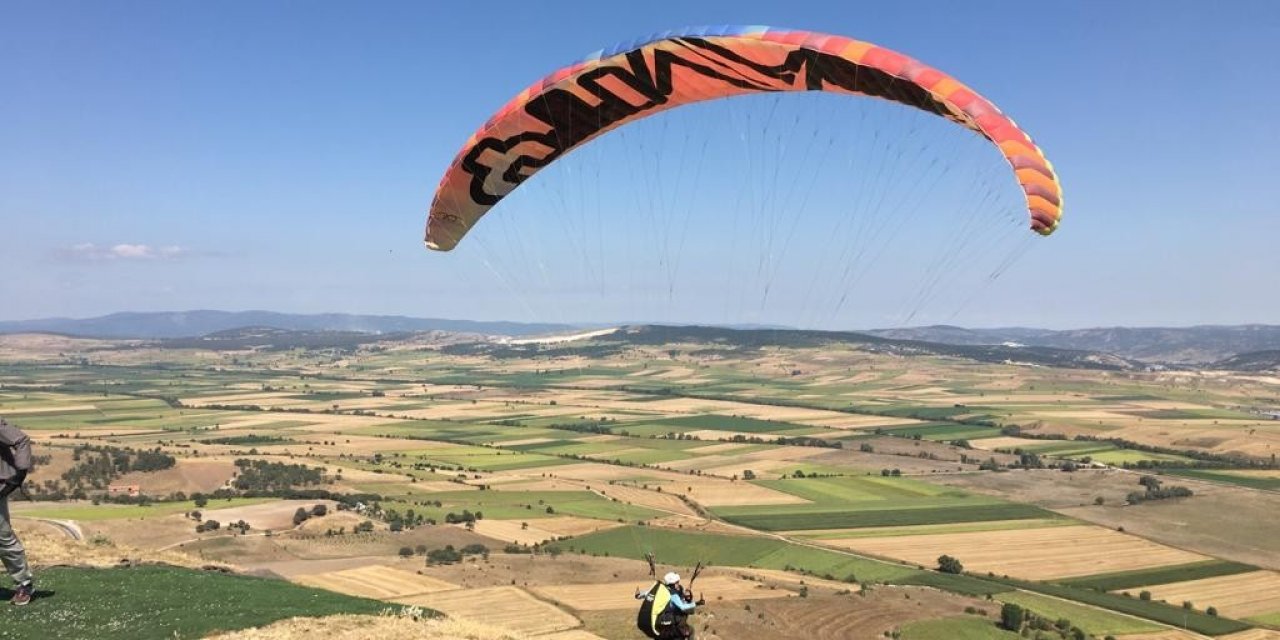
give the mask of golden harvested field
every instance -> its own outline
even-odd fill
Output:
[[[150,472],[131,472],[120,477],[111,483],[117,485],[138,485],[142,491],[155,494],[166,494],[178,491],[189,493],[202,492],[207,493],[217,490],[230,480],[236,469],[232,460],[206,459],[178,459],[174,467],[166,470]]]
[[[829,417],[799,421],[803,424],[815,426],[821,426],[836,429],[858,430],[869,429],[876,427],[888,427],[915,424],[920,421],[908,418],[899,418],[864,415],[840,414],[840,417]]]
[[[538,636],[538,640],[607,640],[596,635],[580,629],[566,631],[543,635]]]
[[[1080,576],[1195,562],[1209,559],[1205,556],[1155,544],[1143,539],[1099,527],[1084,525],[1037,529],[832,540],[823,543],[880,556],[899,559],[926,566],[935,566],[938,557],[945,554],[958,558],[968,571],[983,573],[987,572],[1027,579],[1041,580]]]
[[[328,590],[349,595],[382,599],[391,599],[402,598],[414,595],[457,589],[458,586],[441,580],[382,564],[358,568],[324,573],[296,576],[293,581],[304,585]]]
[[[637,588],[648,588],[652,583],[632,581],[591,584],[559,585],[535,587],[531,590],[539,595],[579,611],[596,611],[616,609],[633,609],[638,605],[633,594]],[[709,594],[717,601],[740,601],[795,596],[792,591],[771,589],[757,582],[730,576],[708,576],[695,582],[695,592]]]
[[[650,469],[643,469],[586,463],[559,467],[547,472],[549,476],[585,481],[595,490],[605,495],[636,504],[643,504],[681,513],[690,512],[688,507],[668,508],[671,499],[679,500],[673,496],[664,496],[663,494],[687,495],[692,499],[706,506],[791,504],[808,503],[804,498],[745,482],[732,482],[727,479]],[[652,490],[662,486],[662,494],[651,491],[636,493],[619,484],[607,485],[607,480],[627,480],[632,484],[648,485]],[[805,448],[821,454],[823,449]],[[648,492],[658,497],[645,496]],[[773,455],[785,455],[785,451]]]
[[[620,523],[582,518],[565,517],[561,518],[534,519],[527,521],[482,519],[474,523],[475,533],[502,541],[528,545],[539,543],[563,536],[580,535],[616,527]]]
[[[692,516],[697,514],[694,510],[677,497],[673,495],[624,485],[599,486],[596,490],[602,495],[620,500],[621,502],[648,507],[668,512]]]
[[[1220,472],[1231,475],[1246,477],[1280,478],[1280,469],[1264,469],[1262,470],[1225,470]]]
[[[589,518],[573,517],[558,517],[554,518],[537,519],[537,525],[541,528],[560,536],[575,536],[620,526],[620,523]]]
[[[1227,617],[1242,618],[1280,611],[1280,573],[1268,571],[1257,571],[1241,574],[1143,587],[1142,590],[1150,591],[1154,600],[1163,600],[1179,606],[1183,601],[1191,601],[1200,611],[1212,605]]]
[[[1172,629],[1162,631],[1149,633],[1122,635],[1116,637],[1120,640],[1203,640],[1204,636],[1198,634],[1180,630]],[[1219,640],[1236,639],[1236,635],[1219,636]],[[1243,637],[1238,640],[1245,640]]]
[[[365,615],[337,615],[317,618],[299,617],[278,621],[263,627],[246,629],[208,637],[209,640],[314,640],[320,638],[340,638],[344,640],[523,640],[504,631],[466,620],[446,619],[421,620],[406,616],[392,615],[369,616]],[[546,635],[538,640],[553,638]],[[581,637],[588,640],[594,636]]]
[[[476,621],[520,633],[535,635],[569,630],[580,626],[580,621],[575,617],[517,587],[504,586],[487,588],[436,592],[398,599],[397,603],[422,606],[441,611],[448,615]]]
[[[682,476],[664,490],[686,495],[700,504],[712,507],[720,506],[798,504],[810,502],[800,497],[746,482],[735,482],[712,479],[705,476],[699,477]]]
[[[1280,631],[1264,629],[1252,629],[1234,634],[1223,636],[1219,636],[1219,640],[1280,640]]]
[[[704,474],[724,477],[741,476],[744,470],[750,470],[758,475],[762,473],[793,469],[795,465],[789,460],[761,460],[743,461],[739,460],[732,463],[708,468],[702,468]]]
[[[1032,439],[1006,436],[986,438],[969,441],[970,445],[977,449],[985,450],[1006,449],[1012,449],[1031,445],[1042,444],[1044,442]]]
[[[278,530],[293,528],[293,516],[298,508],[303,508],[309,511],[316,505],[324,504],[330,513],[336,512],[336,502],[325,500],[306,501],[302,500],[283,500],[274,502],[218,509],[209,509],[202,512],[204,520],[216,520],[224,524],[233,523],[243,519],[255,530],[261,531],[268,529]]]

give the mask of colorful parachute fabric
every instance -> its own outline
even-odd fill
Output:
[[[1031,138],[989,101],[950,76],[899,53],[864,42],[820,33],[753,27],[714,27],[663,33],[598,52],[533,84],[504,106],[467,141],[441,181],[430,210],[425,240],[428,248],[450,251],[487,211],[534,173],[574,148],[610,130],[661,111],[686,104],[751,93],[816,90],[877,97],[931,112],[971,129],[996,144],[1013,169],[1024,192],[1033,231],[1047,236],[1058,227],[1062,205],[1061,188],[1052,166]]]

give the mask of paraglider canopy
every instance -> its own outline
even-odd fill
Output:
[[[754,26],[721,26],[660,33],[597,52],[532,84],[491,117],[464,145],[442,179],[430,209],[425,238],[428,249],[450,251],[485,213],[532,175],[566,153],[608,131],[673,107],[743,94],[786,91],[825,91],[881,98],[933,113],[976,132],[995,144],[1012,169],[1023,192],[1032,231],[1048,236],[1057,228],[1062,213],[1062,193],[1054,168],[1027,134],[988,100],[947,74],[897,52],[865,42],[821,33]]]

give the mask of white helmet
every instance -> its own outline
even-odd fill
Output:
[[[680,581],[680,577],[677,573],[673,572],[668,572],[663,578],[663,583],[669,586],[677,583]]]

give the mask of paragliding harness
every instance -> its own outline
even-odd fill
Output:
[[[637,627],[646,637],[654,639],[675,639],[685,637],[681,630],[682,625],[688,617],[671,602],[672,589],[657,578],[654,555],[650,553],[645,556],[649,564],[649,574],[654,580],[654,585],[646,592],[637,592],[635,598],[643,600],[637,615]],[[692,585],[703,568],[703,564],[699,562],[693,570],[683,597],[688,600],[692,600]]]

